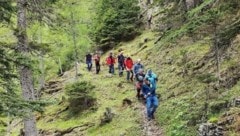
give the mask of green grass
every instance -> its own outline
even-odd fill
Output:
[[[155,34],[151,32],[145,33],[145,31],[142,35],[131,42],[121,44],[125,46],[118,47],[125,50],[126,54],[135,54],[139,47],[137,46],[146,38],[152,39],[148,42],[143,44],[142,46],[146,46],[148,47],[132,57],[136,60],[136,58],[142,58],[146,68],[152,68],[159,76],[158,88],[157,92],[161,94],[161,98],[160,105],[157,111],[157,119],[165,131],[167,136],[193,136],[197,135],[197,130],[198,125],[201,121],[201,116],[205,113],[203,113],[202,109],[204,105],[205,97],[205,91],[207,84],[203,83],[198,79],[194,76],[188,75],[184,77],[180,74],[179,76],[178,73],[182,71],[184,65],[189,65],[188,69],[190,75],[193,68],[199,60],[209,53],[210,47],[211,47],[210,42],[211,43],[210,39],[207,37],[194,43],[189,39],[185,37],[186,39],[177,40],[177,45],[171,43],[166,47],[162,46],[161,48],[154,46],[153,42],[157,38],[153,38]],[[228,97],[237,96],[237,93],[239,93],[239,85],[237,85],[232,89],[235,90],[228,93]],[[215,114],[214,116],[210,113],[209,118],[210,121],[216,122],[216,117],[217,119],[221,114]],[[181,64],[183,57],[183,52],[186,51],[187,59],[187,64]],[[233,65],[231,61],[224,61],[226,68]],[[202,68],[211,72],[213,71],[214,67],[208,68],[206,69],[207,66],[212,64],[210,63]],[[197,125],[188,125],[189,121],[195,121]],[[168,64],[166,63],[168,58],[172,58],[172,63]],[[235,54],[233,61],[238,60]],[[172,94],[176,95],[170,98],[169,98]],[[228,99],[227,96],[224,96],[225,99]],[[218,101],[214,99],[210,101]],[[225,110],[221,111],[224,112]]]
[[[136,105],[137,101],[135,99],[135,92],[131,89],[133,89],[133,85],[125,82],[125,78],[117,78],[117,74],[114,78],[109,78],[105,77],[108,71],[104,68],[102,75],[94,75],[96,74],[86,72],[85,67],[82,67],[81,72],[83,75],[79,80],[89,81],[97,87],[91,91],[94,91],[97,99],[97,111],[86,111],[77,115],[73,117],[68,117],[70,113],[68,111],[61,114],[56,118],[52,117],[52,115],[67,105],[67,101],[65,104],[61,105],[54,104],[46,108],[45,117],[38,122],[38,129],[48,129],[46,130],[54,129],[58,129],[62,130],[79,125],[80,124],[84,124],[90,122],[95,124],[95,126],[87,131],[87,135],[94,135],[99,134],[100,131],[102,135],[110,135],[108,134],[114,135],[128,132],[129,131],[135,130],[136,134],[139,131],[140,127],[137,121],[140,117],[137,111],[133,111],[133,107],[122,107],[122,101],[124,98],[128,98],[132,100]],[[104,112],[106,107],[110,107],[115,115],[112,122],[106,125],[99,127],[100,119]],[[120,82],[123,83],[124,88],[116,87]],[[46,123],[50,118],[54,118],[54,121]],[[73,76],[74,76],[74,73],[69,73]],[[65,92],[60,92],[63,93]]]
[[[159,75],[159,79],[157,92],[161,94],[161,98],[160,105],[157,111],[157,119],[165,131],[167,136],[175,136],[196,135],[196,127],[187,125],[188,119],[192,118],[193,114],[186,114],[196,109],[196,113],[201,112],[201,107],[203,103],[201,102],[204,97],[195,94],[199,92],[201,94],[205,87],[205,84],[201,83],[196,79],[192,79],[188,77],[176,76],[176,73],[181,71],[182,66],[177,63],[182,60],[182,51],[186,49],[188,58],[189,58],[188,63],[194,63],[204,56],[208,52],[210,47],[207,43],[207,41],[201,41],[194,43],[184,44],[183,42],[177,43],[181,46],[173,46],[170,48],[163,47],[159,50],[156,50],[157,47],[153,44],[156,39],[153,32],[143,32],[143,34],[134,40],[130,42],[124,43],[119,48],[115,49],[115,53],[120,48],[124,50],[124,54],[132,54],[132,57],[135,61],[138,57],[142,59],[145,66],[145,70],[151,68]],[[143,51],[138,52],[139,47],[137,46],[140,44],[144,44],[141,46],[147,46]],[[173,60],[171,65],[165,63],[167,58],[172,58]],[[196,108],[192,106],[191,102],[197,102]],[[151,39],[148,42],[144,43],[143,42],[145,38]],[[172,98],[168,98],[173,92],[176,96]],[[176,70],[174,72],[170,71],[173,66]],[[166,55],[166,51],[169,53]]]
[[[141,58],[146,69],[151,68],[158,74],[159,78],[157,92],[161,94],[160,104],[156,114],[157,120],[165,132],[166,136],[194,136],[198,133],[196,130],[203,114],[203,107],[206,96],[205,95],[205,91],[207,84],[202,82],[196,77],[192,75],[183,76],[178,72],[181,72],[184,64],[181,64],[185,50],[188,59],[186,64],[193,65],[188,68],[190,74],[197,61],[204,57],[210,51],[209,38],[193,43],[186,39],[178,42],[178,46],[172,45],[174,46],[162,47],[160,51],[159,48],[154,46],[153,42],[155,41],[155,33],[147,31],[131,42],[124,42],[119,46],[113,50],[116,56],[120,48],[124,50],[124,54],[131,54],[133,59]],[[67,101],[60,105],[56,104],[65,95],[63,90],[54,98],[57,102],[46,108],[45,117],[38,121],[38,128],[47,130],[56,129],[63,130],[72,127],[91,122],[95,125],[86,130],[83,134],[90,135],[114,135],[125,134],[130,136],[133,135],[140,135],[140,122],[141,118],[138,110],[134,110],[134,107],[122,107],[122,100],[127,97],[133,101],[133,105],[137,105],[138,103],[135,98],[135,93],[133,89],[133,85],[126,82],[125,77],[119,78],[116,74],[113,78],[106,77],[107,73],[107,67],[103,66],[100,76],[93,73],[86,72],[85,65],[81,65],[80,73],[83,75],[79,77],[79,81],[90,81],[97,87],[93,90],[97,99],[97,110],[88,110],[73,117],[69,117],[70,113],[68,111],[61,114],[51,122],[46,122],[54,116],[54,114],[68,105]],[[238,84],[218,98],[211,99],[210,102],[216,101],[219,99],[230,100],[239,95],[239,82]],[[106,107],[110,107],[115,115],[112,121],[108,124],[100,126],[100,120],[103,115]],[[226,110],[220,112],[222,113],[209,114],[208,121],[215,122],[221,118],[221,114]],[[73,69],[67,73],[72,79],[67,78],[64,82],[66,84],[73,82],[74,73]],[[140,51],[139,50],[139,44],[143,44],[146,48]],[[225,61],[226,65],[224,64],[227,67],[231,66],[231,61]],[[107,53],[102,56],[102,60],[104,61],[108,53]],[[172,60],[171,64],[166,63],[170,57]],[[118,87],[119,82],[123,84],[123,88]],[[144,43],[144,38],[149,38],[148,42]],[[207,64],[203,69],[211,64]],[[215,68],[211,68],[210,71]]]
[[[6,131],[6,126],[5,128],[4,124],[2,124],[1,122],[0,126],[0,136],[4,136]],[[2,123],[2,120],[5,124],[7,122],[7,118],[1,117],[0,116],[0,120]]]

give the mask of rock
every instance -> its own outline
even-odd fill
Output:
[[[132,101],[130,99],[126,98],[124,99],[123,100],[122,105],[125,106],[131,106],[132,105]]]
[[[200,125],[198,131],[199,136],[223,136],[223,127],[217,125],[212,123],[204,123]]]
[[[105,125],[107,123],[111,122],[113,117],[114,117],[114,115],[111,110],[111,108],[107,107],[105,112],[104,113],[103,117],[101,117],[101,120],[100,125]]]
[[[167,57],[166,64],[167,64],[171,65],[173,62],[173,60],[170,56],[168,59]]]
[[[234,98],[231,105],[234,107],[240,107],[240,98],[238,97],[239,98]]]
[[[108,74],[104,76],[107,78],[112,78],[114,76],[112,74]]]

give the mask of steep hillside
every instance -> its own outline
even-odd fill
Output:
[[[233,1],[229,2],[225,1],[220,1],[208,0],[194,5],[174,2],[168,1],[162,1],[147,5],[147,9],[148,13],[152,11],[152,30],[159,32],[155,37],[150,35],[145,37],[150,42],[138,41],[135,45],[140,45],[145,48],[137,53],[145,60],[144,64],[151,68],[159,74],[159,87],[158,91],[161,95],[161,102],[158,112],[158,120],[165,129],[167,135],[179,136],[192,135],[239,135],[239,110],[238,106],[239,90],[239,60],[239,1]],[[147,13],[142,14],[147,18]]]

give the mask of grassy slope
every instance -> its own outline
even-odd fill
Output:
[[[153,44],[155,38],[155,33],[146,31],[144,33],[131,42],[126,43],[122,43],[114,50],[115,54],[120,48],[123,49],[125,54],[131,54],[134,59],[141,58],[146,68],[152,68],[159,76],[158,87],[157,92],[161,94],[161,100],[160,105],[157,111],[157,119],[165,131],[167,136],[194,136],[197,132],[196,130],[197,126],[188,125],[192,122],[199,123],[203,108],[205,97],[205,88],[207,84],[203,83],[190,74],[195,63],[208,53],[209,49],[209,41],[206,39],[192,43],[190,38],[184,37],[182,40],[178,41],[178,47],[176,44],[172,44],[160,47]],[[97,99],[97,111],[86,111],[74,117],[67,117],[72,114],[69,111],[61,113],[56,117],[54,117],[59,110],[67,106],[68,103],[66,101],[60,105],[58,105],[64,95],[64,91],[62,91],[50,100],[57,101],[52,105],[46,108],[46,111],[43,116],[38,122],[38,128],[46,130],[57,129],[64,130],[71,127],[90,122],[92,122],[96,125],[84,131],[84,135],[120,135],[118,134],[137,135],[140,133],[140,115],[138,110],[134,110],[136,106],[130,107],[122,107],[122,101],[124,98],[128,98],[132,100],[134,105],[138,104],[135,98],[135,93],[133,90],[133,85],[125,82],[125,78],[118,78],[116,75],[111,78],[107,77],[107,71],[106,66],[100,75],[86,72],[84,64],[80,72],[84,75],[78,80],[90,81],[97,87],[92,91],[96,92],[95,96]],[[99,126],[100,120],[106,107],[111,107],[114,113],[116,114],[112,122],[103,126]],[[211,99],[210,102],[225,99],[231,100],[239,94],[239,83],[223,95],[219,95],[222,97]],[[181,74],[184,64],[183,62],[184,50],[186,50],[189,75],[185,76]],[[59,80],[67,80],[63,82],[66,84],[73,81],[74,71],[69,71],[66,75],[65,79],[56,79]],[[209,115],[209,119],[215,118],[220,119],[219,117],[224,111],[224,110],[219,113]],[[235,49],[239,49],[239,38],[236,38],[234,45]],[[116,87],[119,83],[123,83],[123,88]],[[51,122],[46,122],[51,118],[55,120]],[[148,38],[148,42],[144,43],[144,39]],[[228,67],[228,63],[224,63],[224,67]],[[106,54],[102,58],[104,61]],[[235,107],[233,110],[238,112]],[[210,68],[209,71],[213,71]]]
[[[69,128],[83,124],[90,123],[94,123],[94,126],[90,128],[83,132],[85,136],[86,135],[94,136],[95,135],[114,135],[125,134],[130,136],[141,135],[141,115],[137,107],[138,107],[139,102],[136,100],[134,87],[132,83],[126,82],[125,77],[120,78],[116,75],[113,77],[108,77],[107,66],[103,66],[100,76],[94,73],[90,73],[86,71],[85,65],[82,65],[80,70],[82,75],[79,79],[81,81],[89,81],[97,87],[93,90],[97,99],[97,110],[88,110],[78,114],[79,115],[73,115],[69,110],[60,114],[56,114],[66,107],[68,103],[65,99],[66,97],[63,89],[61,91],[52,95],[44,94],[43,99],[53,103],[53,104],[47,107],[45,112],[41,115],[36,115],[42,117],[38,121],[38,129],[41,130],[53,131],[56,130],[65,130]],[[146,38],[150,37],[154,37],[154,33],[150,32],[146,32],[138,38],[133,41],[128,43],[123,43],[124,45],[117,48],[114,52],[117,53],[120,48],[124,50],[126,54],[134,54],[133,57],[135,59],[139,58],[144,59],[141,54],[138,54],[139,50],[139,44]],[[106,107],[110,107],[115,115],[112,122],[108,124],[100,126],[100,118],[102,117]],[[60,84],[68,85],[67,84],[74,82],[74,70],[65,73],[65,75],[61,78],[51,79],[53,80],[64,81]],[[133,102],[133,106],[127,107],[122,106],[122,99],[127,98]],[[151,41],[147,43],[145,49],[151,49],[154,41],[150,39],[148,40]],[[14,135],[17,135],[21,126],[19,126],[14,129]],[[102,60],[105,60],[106,54],[102,55]],[[120,83],[124,87],[117,87]],[[59,105],[60,101],[62,103]]]
[[[210,60],[204,67],[200,68],[201,73],[195,76],[193,69],[202,58],[209,53],[211,44],[211,42],[208,37],[193,42],[191,38],[185,36],[174,43],[167,43],[161,46],[155,45],[153,44],[156,39],[155,33],[146,31],[140,36],[131,42],[125,43],[121,43],[121,46],[114,50],[116,53],[119,48],[123,49],[125,54],[131,54],[134,59],[141,58],[145,67],[145,71],[148,67],[152,69],[159,75],[158,87],[157,92],[161,94],[161,103],[157,113],[157,119],[162,126],[163,126],[167,136],[193,136],[197,135],[198,124],[202,122],[202,117],[204,114],[204,105],[206,97],[205,91],[209,84],[204,83],[198,76],[203,76],[207,73],[215,74],[214,72],[216,68]],[[239,83],[232,88],[228,89],[222,89],[219,91],[210,90],[209,98],[210,108],[226,100],[229,101],[239,96]],[[225,53],[230,55],[231,60],[223,59],[221,65],[221,72],[223,72],[230,67],[237,64],[236,61],[239,61],[239,35],[233,42],[232,48]],[[208,110],[207,120],[211,122],[213,119],[221,120],[223,114],[229,111],[235,114],[239,114],[239,108],[234,108],[226,109],[222,107],[222,110],[216,112],[209,109]],[[238,133],[236,125],[239,122],[236,122],[228,133],[233,135]],[[185,76],[183,70],[187,69],[187,73]],[[143,41],[148,38],[148,43]]]
[[[90,81],[97,87],[93,91],[95,92],[95,96],[97,99],[97,111],[87,111],[73,117],[67,117],[71,115],[70,111],[60,114],[58,118],[54,118],[54,121],[46,124],[46,121],[51,117],[47,116],[54,114],[65,106],[67,105],[67,101],[64,105],[59,105],[55,104],[51,106],[46,108],[47,112],[45,113],[46,117],[42,119],[38,122],[38,127],[41,129],[64,129],[86,123],[88,122],[95,123],[95,127],[89,129],[86,133],[86,135],[96,135],[100,133],[103,135],[114,135],[127,132],[131,132],[136,133],[140,128],[136,121],[138,120],[139,116],[136,111],[133,110],[133,107],[122,107],[122,99],[127,98],[132,99],[135,103],[133,87],[130,83],[125,83],[123,78],[121,79],[115,78],[109,78],[105,77],[107,69],[100,75],[96,75],[93,73],[89,73],[81,69],[83,76],[80,77],[79,81]],[[104,112],[106,107],[111,107],[115,115],[113,120],[110,124],[100,127],[98,126],[100,122],[100,118]],[[120,82],[124,84],[124,88],[116,87]],[[55,98],[59,100],[59,96],[63,95],[63,90],[61,94],[57,94],[60,95]],[[70,74],[74,77],[74,71]]]
[[[46,108],[46,111],[42,117],[38,122],[38,128],[46,130],[54,130],[58,129],[62,130],[82,124],[88,123],[90,122],[95,124],[94,126],[88,129],[83,133],[86,135],[108,135],[106,136],[114,135],[125,134],[130,136],[141,135],[141,115],[136,107],[140,103],[136,100],[134,87],[132,83],[126,82],[125,77],[120,78],[116,75],[113,77],[108,77],[107,66],[103,66],[100,75],[96,75],[95,73],[90,73],[86,71],[85,67],[84,65],[81,69],[83,76],[80,77],[79,81],[89,81],[97,87],[93,91],[95,92],[95,96],[97,99],[97,110],[90,111],[86,111],[73,117],[70,111],[64,112],[56,116],[56,113],[68,105],[66,101],[60,105],[57,104],[62,101],[62,97],[66,97],[63,90],[50,99],[57,102],[54,104]],[[145,38],[154,36],[154,33],[146,32],[146,33],[133,41],[128,43],[122,43],[126,46],[121,46],[114,50],[116,54],[120,48],[124,50],[125,54],[136,54],[132,57],[135,59],[142,55],[136,53],[139,48],[136,43],[141,43]],[[110,107],[115,115],[112,122],[103,126],[99,126],[100,122],[100,118],[102,117],[106,107]],[[74,71],[68,71],[63,79],[56,79],[59,80],[64,80],[64,84],[68,84],[74,81]],[[133,103],[131,107],[122,107],[122,100],[125,98],[130,99]],[[144,49],[152,48],[152,44],[153,40],[149,40],[151,41],[145,45],[149,46]],[[105,60],[106,54],[102,55],[102,60]],[[120,83],[124,87],[118,87]],[[55,120],[51,122],[47,121],[51,119]],[[47,94],[45,97],[49,97]],[[128,49],[131,48],[131,50]]]
[[[186,126],[186,121],[180,120],[184,115],[192,110],[191,100],[194,99],[194,94],[204,89],[204,84],[200,83],[195,79],[190,80],[181,76],[177,76],[177,72],[178,73],[182,71],[182,67],[181,63],[182,59],[182,52],[187,51],[188,57],[188,63],[192,63],[196,61],[204,56],[204,54],[208,52],[209,46],[207,42],[201,41],[194,43],[188,42],[191,41],[187,38],[180,43],[177,44],[181,46],[172,45],[168,47],[159,47],[153,44],[156,38],[154,33],[150,32],[144,32],[140,37],[129,43],[125,44],[122,48],[127,50],[124,52],[132,52],[129,54],[134,54],[133,59],[138,57],[142,59],[145,66],[145,69],[150,68],[157,73],[159,77],[158,86],[157,92],[161,94],[161,99],[160,106],[157,112],[157,119],[160,123],[165,129],[167,135],[196,135],[196,130],[192,128]],[[141,44],[143,44],[142,47],[146,46],[146,48],[136,54]],[[168,99],[168,97],[172,95],[178,96]],[[147,38],[149,42],[144,43],[144,39]],[[200,108],[198,104],[194,109],[195,110]],[[167,63],[172,60],[171,64]]]

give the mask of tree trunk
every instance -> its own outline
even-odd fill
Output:
[[[17,48],[19,52],[21,55],[29,58],[27,33],[26,32],[27,27],[26,22],[26,14],[27,4],[26,0],[18,0],[17,3],[17,11],[18,9],[17,18],[17,24],[18,32],[17,36],[18,42]],[[30,68],[27,66],[21,65],[19,66],[20,80],[23,98],[26,100],[30,101],[35,99],[34,92],[33,82],[32,77],[32,72]],[[31,110],[24,110],[27,112],[27,116],[24,119],[24,135],[27,136],[37,136],[36,121],[34,116]]]
[[[45,73],[44,68],[44,57],[42,51],[41,52],[39,58],[39,63],[40,61],[39,68],[41,72],[39,79],[39,86],[37,92],[38,90],[37,95],[37,99],[39,99],[41,94],[41,90],[45,87],[45,76],[44,71]]]
[[[71,20],[72,24],[71,22],[72,34],[74,47],[74,51],[75,61],[75,76],[77,79],[78,75],[78,59],[77,54],[78,56],[76,41],[75,25],[74,16],[72,10],[71,12]]]
[[[219,40],[216,33],[217,29],[217,24],[215,23],[213,24],[214,30],[214,43],[213,43],[215,50],[216,64],[216,75],[218,78],[217,84],[219,88],[221,78],[220,69],[220,57],[221,57],[219,53]]]
[[[202,121],[205,122],[207,121],[208,114],[209,110],[208,112],[209,106],[209,101],[210,87],[209,86],[205,88],[205,94],[206,96],[204,106],[204,116],[202,117]]]
[[[7,127],[7,132],[6,136],[11,136],[11,118],[9,113],[8,112],[8,116]]]
[[[37,95],[37,99],[39,98],[41,94],[41,90],[45,87],[45,77],[44,62],[44,55],[43,51],[40,51],[39,62],[39,68],[41,73],[39,79],[39,86],[37,92],[38,90]],[[40,26],[38,38],[38,41],[41,45],[42,43],[42,35],[41,26],[42,26],[40,21]]]
[[[219,87],[221,78],[220,69],[220,58],[219,51],[219,47],[218,42],[215,46],[217,47],[215,47],[216,49],[216,55],[217,69],[217,73],[218,81],[218,85]]]

